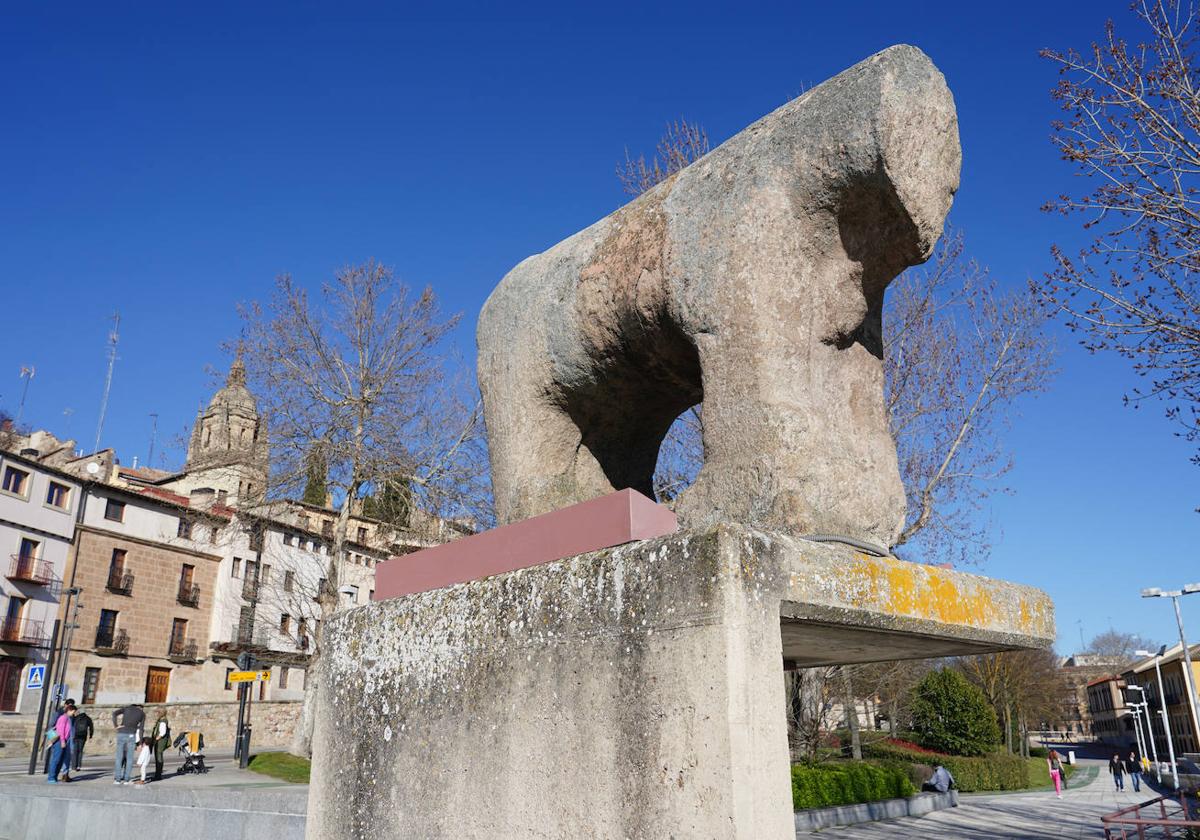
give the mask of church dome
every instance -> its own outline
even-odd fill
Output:
[[[240,356],[234,360],[227,377],[225,386],[215,393],[209,405],[209,411],[220,408],[243,411],[252,414],[257,414],[257,406],[254,397],[246,386],[246,375],[244,365]]]

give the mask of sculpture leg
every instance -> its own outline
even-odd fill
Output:
[[[697,338],[704,380],[704,464],[694,485],[682,495],[677,511],[689,528],[721,521],[742,521],[799,534],[832,533],[866,540],[886,548],[897,535],[904,513],[904,497],[893,443],[888,432],[882,398],[882,364],[877,354],[878,312],[868,315],[861,330],[840,340],[808,340],[765,319],[751,338],[743,331],[721,329]]]

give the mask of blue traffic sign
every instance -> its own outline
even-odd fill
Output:
[[[29,668],[26,685],[26,689],[40,689],[44,686],[45,671],[46,667],[43,663],[42,665],[33,665]]]

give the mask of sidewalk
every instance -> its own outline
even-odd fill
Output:
[[[824,840],[929,840],[934,837],[955,840],[1076,840],[1080,838],[1104,838],[1100,816],[1158,796],[1145,785],[1138,795],[1128,789],[1123,792],[1116,791],[1108,775],[1102,772],[1085,784],[1067,789],[1059,801],[1052,791],[998,794],[978,794],[961,797],[959,807],[936,812],[919,819],[894,820],[826,830],[804,836],[818,836]],[[1099,763],[1085,759],[1080,765],[1087,766]]]
[[[113,785],[112,759],[106,756],[85,757],[82,769],[71,783],[48,784],[44,775],[27,776],[27,762],[5,762],[0,768],[0,840],[113,840],[197,837],[236,840],[268,837],[272,840],[303,840],[308,786],[292,784],[238,768],[229,753],[205,755],[210,773],[179,775],[174,772],[183,762],[177,755],[166,761],[163,780],[143,785]]]

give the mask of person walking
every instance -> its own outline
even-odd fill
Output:
[[[1109,763],[1109,770],[1113,777],[1115,789],[1119,791],[1124,791],[1124,764],[1118,752],[1114,754]]]
[[[117,727],[116,750],[114,765],[114,784],[121,785],[130,782],[135,760],[135,748],[142,735],[145,719],[141,706],[137,704],[130,704],[112,713],[113,725]]]
[[[76,711],[74,706],[66,706],[55,722],[53,730],[50,761],[47,776],[47,783],[54,784],[59,783],[58,774],[63,768],[69,755],[67,744],[73,739],[73,728],[72,719]],[[71,781],[68,776],[64,781]]]
[[[72,729],[71,734],[65,745],[65,755],[61,767],[62,777],[62,781],[71,782],[70,772],[73,760],[75,743],[74,734],[75,719],[78,713],[76,702],[73,698],[68,698],[64,704],[64,710],[68,708],[75,710],[74,714],[70,716],[71,725]]]
[[[164,756],[170,745],[171,736],[169,724],[164,710],[157,719],[152,730],[153,753],[155,765],[153,780],[158,781],[162,779]]]
[[[1125,761],[1125,770],[1129,775],[1135,792],[1140,792],[1141,772],[1142,769],[1140,760],[1138,759],[1134,750],[1131,750],[1128,757]]]
[[[1048,754],[1047,759],[1049,774],[1053,782],[1057,798],[1062,798],[1063,776],[1063,767],[1060,756],[1053,748]]]
[[[94,736],[94,723],[87,713],[78,709],[74,721],[74,739],[72,755],[73,767],[74,771],[80,771],[83,753],[86,742]]]

